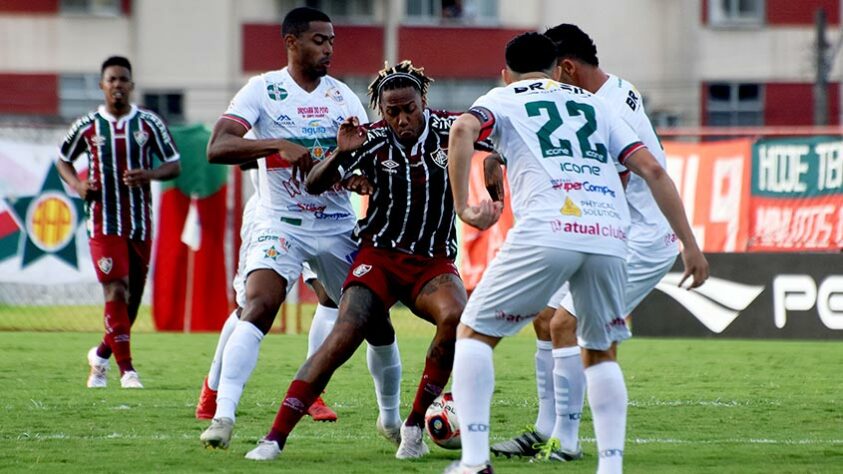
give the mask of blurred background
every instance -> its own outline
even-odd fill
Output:
[[[183,177],[158,189],[158,238],[142,327],[164,330],[215,330],[231,308],[230,278],[236,265],[240,209],[251,190],[237,169],[208,165],[203,152],[209,128],[249,77],[286,64],[279,23],[289,8],[305,5],[322,9],[332,18],[337,37],[330,74],[348,83],[366,105],[366,86],[383,63],[410,59],[436,80],[428,101],[433,108],[462,110],[499,81],[505,43],[518,32],[539,31],[563,22],[577,24],[595,40],[602,68],[635,84],[668,152],[668,168],[679,188],[695,230],[706,251],[725,258],[712,275],[760,290],[735,302],[703,295],[703,303],[725,312],[726,323],[701,322],[693,305],[654,291],[653,311],[685,312],[685,330],[660,326],[669,335],[733,335],[730,323],[741,313],[757,313],[758,323],[745,323],[750,334],[762,324],[775,337],[839,337],[843,332],[843,299],[836,274],[843,240],[843,146],[841,139],[841,0],[437,0],[0,0],[0,329],[90,329],[99,327],[101,296],[92,271],[77,200],[51,173],[56,147],[72,121],[103,102],[98,85],[101,62],[110,55],[126,55],[133,63],[136,102],[159,113],[170,125],[183,156]],[[482,235],[464,234],[459,265],[471,286],[506,233],[504,227]],[[798,314],[808,333],[789,331],[787,311]],[[313,302],[308,289],[301,287],[301,301]],[[776,280],[791,273],[803,279]]]

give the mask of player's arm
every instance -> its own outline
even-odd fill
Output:
[[[471,161],[474,151],[474,144],[480,137],[483,126],[477,116],[470,112],[461,115],[454,123],[450,131],[448,151],[448,172],[453,195],[455,211],[461,220],[474,227],[483,230],[492,226],[497,221],[501,214],[502,206],[499,202],[495,203],[487,199],[482,200],[478,206],[468,206],[469,180]]]
[[[94,191],[95,191],[87,180],[80,180],[76,171],[72,163],[63,159],[59,159],[56,163],[56,167],[62,180],[75,190],[80,197],[84,200],[90,199],[94,197]]]
[[[658,206],[683,245],[682,254],[685,270],[680,287],[688,277],[694,278],[689,288],[696,288],[703,284],[709,275],[709,266],[693,234],[677,190],[672,180],[666,171],[647,148],[642,147],[626,158],[623,164],[646,181]]]
[[[96,198],[97,191],[88,180],[80,180],[76,170],[72,163],[80,155],[85,151],[85,142],[82,131],[85,126],[84,118],[76,121],[73,125],[59,148],[59,158],[56,163],[56,167],[62,180],[75,190],[82,200],[87,200]]]
[[[243,138],[248,131],[247,127],[238,121],[222,116],[214,126],[207,148],[207,156],[210,163],[217,164],[241,164],[276,153],[299,170],[303,177],[312,167],[312,160],[308,149],[302,146],[283,139],[249,139]]]
[[[505,163],[502,157],[498,153],[494,152],[484,157],[484,176],[485,186],[492,200],[503,203],[505,196],[503,181],[503,170],[502,168]]]
[[[308,193],[319,194],[341,181],[342,177],[348,169],[344,169],[342,165],[347,164],[351,157],[351,152],[359,148],[366,142],[366,131],[360,124],[357,117],[349,117],[339,127],[337,138],[337,146],[334,152],[318,163],[312,168],[305,182],[305,187]]]

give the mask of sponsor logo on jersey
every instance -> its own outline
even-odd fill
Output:
[[[565,192],[582,190],[591,193],[596,193],[604,195],[608,195],[614,198],[616,194],[614,190],[607,186],[594,184],[587,181],[582,182],[562,179],[552,179],[551,182],[553,189],[567,191]]]
[[[518,94],[529,92],[538,93],[543,93],[552,92],[558,90],[565,90],[577,94],[584,94],[584,91],[580,88],[550,80],[545,80],[541,81],[535,82],[527,86],[517,86],[513,88],[515,93]]]
[[[275,118],[275,122],[283,126],[290,126],[294,125],[294,122],[291,117],[285,114],[282,114]]]
[[[582,213],[581,209],[568,197],[566,197],[563,207],[560,210],[561,215],[581,217]]]
[[[93,135],[90,139],[90,145],[93,147],[97,147],[101,146],[105,143],[106,139],[106,138],[100,135]]]
[[[291,211],[306,212],[315,213],[319,212],[323,212],[327,206],[318,204],[302,202],[295,202],[297,203],[288,205],[287,209]]]
[[[580,202],[584,215],[598,217],[607,217],[619,220],[621,219],[621,215],[617,211],[612,203],[590,200],[586,200]]]
[[[283,87],[281,83],[273,83],[268,85],[267,86],[267,92],[270,99],[277,101],[281,101],[285,100],[288,96],[288,91]]]
[[[256,240],[256,242],[260,243],[262,242],[275,240],[279,237],[275,235],[260,235]]]
[[[358,277],[362,277],[372,269],[372,266],[367,264],[361,264],[354,268],[353,272],[352,272],[354,276]]]
[[[326,220],[341,220],[349,217],[353,214],[346,212],[339,212],[327,213],[323,211],[318,211],[314,213],[315,219]]]
[[[330,98],[336,103],[340,104],[344,102],[344,98],[340,90],[335,87],[333,87],[326,91],[325,96]]]
[[[619,227],[612,225],[606,225],[598,223],[590,224],[585,224],[577,222],[565,222],[557,219],[550,222],[552,231],[558,233],[567,233],[598,236],[613,238],[619,240],[625,241],[627,238],[625,230]]]
[[[301,134],[312,136],[313,135],[324,135],[328,132],[327,128],[322,125],[319,119],[315,120],[311,120],[306,126],[301,127]]]
[[[586,174],[594,176],[601,176],[602,171],[600,166],[592,165],[578,164],[569,162],[565,162],[560,165],[561,170],[566,172],[570,172],[578,174]]]
[[[108,257],[101,257],[97,262],[98,268],[105,274],[109,274],[113,267],[113,262],[112,258]]]
[[[381,164],[387,173],[392,174],[397,172],[396,168],[401,165],[396,162],[390,159],[389,160],[383,161]]]
[[[323,118],[329,114],[329,108],[325,106],[304,106],[300,107],[297,107],[297,113],[301,118],[308,119],[319,118]]]
[[[447,158],[447,154],[439,147],[432,155],[432,159],[435,164],[442,168],[447,168],[448,159]]]
[[[147,141],[149,137],[149,135],[146,131],[142,130],[138,130],[133,133],[133,136],[138,146],[143,147],[144,145]]]
[[[635,111],[638,107],[639,101],[639,97],[634,90],[630,90],[628,96],[626,100],[626,104],[630,107],[631,110]]]

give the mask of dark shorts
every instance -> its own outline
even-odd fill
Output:
[[[133,240],[121,236],[106,235],[89,238],[89,245],[92,259],[99,283],[108,283],[128,277],[131,271],[133,275],[146,275],[149,265],[151,246],[151,240]]]
[[[369,247],[362,247],[358,253],[352,264],[351,269],[343,285],[343,290],[354,284],[360,284],[374,292],[384,304],[386,309],[390,308],[396,301],[400,300],[406,304],[412,304],[424,286],[432,279],[443,274],[453,274],[459,277],[458,271],[453,261],[447,258],[439,257],[428,257],[402,253],[397,251],[380,249]]]

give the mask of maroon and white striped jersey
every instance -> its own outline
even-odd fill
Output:
[[[129,169],[152,169],[152,156],[157,156],[161,161],[172,162],[179,159],[179,154],[168,130],[162,119],[152,112],[133,105],[130,112],[118,119],[114,117],[102,106],[73,123],[59,149],[60,160],[71,162],[84,153],[88,156],[88,180],[97,191],[86,203],[88,236],[117,235],[139,240],[150,239],[152,235],[151,224],[151,195],[150,186],[129,187],[123,184],[123,173]]]
[[[447,169],[447,149],[450,129],[459,114],[426,109],[425,113],[425,127],[416,144],[409,148],[402,146],[383,120],[367,125],[367,138],[363,145],[340,162],[339,172],[345,178],[358,169],[372,183],[374,190],[370,198],[366,216],[358,222],[354,232],[361,244],[425,256],[454,258],[457,250],[454,207]],[[479,142],[474,145],[483,151],[492,151],[488,142]]]

